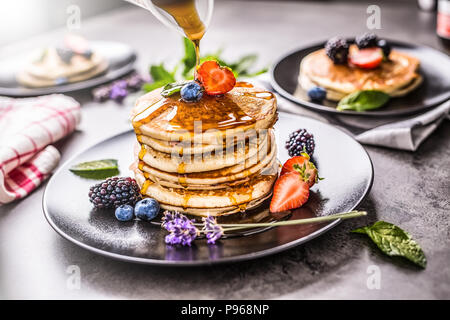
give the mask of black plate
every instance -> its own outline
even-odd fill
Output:
[[[104,212],[94,212],[87,196],[89,186],[97,182],[80,178],[72,174],[67,168],[79,162],[107,158],[114,158],[119,160],[121,175],[129,175],[128,167],[133,160],[133,146],[136,140],[134,132],[129,131],[97,144],[64,164],[52,177],[48,183],[43,198],[43,209],[48,222],[63,237],[84,248],[103,255],[122,260],[141,263],[167,265],[203,265],[252,259],[276,253],[308,241],[337,225],[339,221],[311,225],[278,227],[259,232],[255,232],[222,240],[218,245],[208,246],[204,240],[199,240],[191,247],[173,247],[165,245],[164,238],[167,233],[158,226],[144,221],[120,222],[116,220],[112,211]],[[278,143],[278,155],[281,162],[288,160],[288,154],[283,145],[290,132],[302,127],[314,134],[316,143],[314,158],[320,173],[325,179],[312,188],[310,198],[305,206],[294,211],[290,219],[302,218],[337,213],[354,209],[369,192],[373,179],[373,168],[369,156],[361,145],[342,131],[324,123],[309,118],[281,113],[276,128],[276,136]],[[262,215],[268,212],[267,206],[250,215]],[[336,161],[336,159],[347,159],[344,161]]]
[[[23,67],[29,57],[29,53],[25,52],[20,54],[13,55],[2,59],[0,63],[0,95],[21,97],[26,96],[35,96],[56,93],[66,93],[94,87],[118,78],[128,73],[133,70],[133,66],[136,59],[136,55],[133,49],[126,44],[114,42],[94,41],[91,44],[92,49],[98,52],[105,57],[109,64],[107,71],[93,78],[78,82],[49,87],[37,88],[26,88],[16,81],[16,75]]]
[[[315,103],[308,100],[306,93],[303,90],[302,94],[295,94],[298,84],[298,78],[300,62],[308,54],[324,47],[325,42],[298,49],[284,56],[276,62],[271,70],[271,83],[275,90],[288,99],[305,107],[318,111],[342,114],[372,116],[394,116],[412,114],[422,111],[441,103],[450,98],[450,58],[445,54],[428,47],[409,44],[388,40],[393,49],[407,53],[419,59],[421,64],[419,72],[423,76],[424,80],[422,84],[415,90],[403,97],[393,98],[384,106],[379,109],[364,112],[348,111],[336,111],[337,102],[327,100],[322,104]]]

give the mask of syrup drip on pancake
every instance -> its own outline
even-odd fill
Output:
[[[147,108],[133,118],[133,126],[137,134],[140,134],[140,126],[152,122],[163,121],[166,125],[166,131],[176,131],[181,130],[191,132],[204,132],[211,129],[224,130],[255,124],[256,120],[247,114],[226,94],[222,96],[205,96],[199,101],[195,103],[186,102],[170,97],[162,99]],[[271,99],[273,96],[268,97],[267,92],[260,92],[262,96],[254,95],[254,97],[265,99]]]

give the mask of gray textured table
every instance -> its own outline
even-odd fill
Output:
[[[255,298],[332,298],[450,298],[450,184],[450,124],[447,120],[415,153],[404,152],[371,147],[367,148],[375,167],[375,181],[372,191],[359,208],[369,211],[368,218],[344,222],[328,233],[304,245],[274,256],[250,262],[205,268],[163,268],[123,263],[93,254],[64,240],[52,230],[43,217],[40,204],[45,184],[24,200],[0,208],[0,296],[4,298],[139,298],[160,299],[189,298],[193,299],[222,298],[250,299]],[[334,34],[351,35],[365,31],[366,5],[361,1],[350,3],[302,3],[258,2],[238,3],[217,1],[213,22],[203,43],[203,52],[212,51],[224,45],[226,57],[233,58],[245,53],[259,52],[261,65],[268,64],[284,52],[305,44],[325,39]],[[116,40],[128,43],[137,49],[139,55],[138,68],[144,71],[149,62],[166,61],[175,62],[182,52],[180,37],[164,27],[145,11],[132,7],[126,7],[82,22],[82,33],[92,39]],[[83,105],[83,120],[77,132],[57,145],[63,155],[63,161],[91,144],[126,128],[130,101],[124,107],[109,102],[101,105],[90,102],[89,93],[82,93],[75,96]],[[352,228],[381,219],[400,225],[410,232],[422,246],[428,257],[428,268],[422,271],[400,260],[385,257],[364,237],[348,233]],[[434,33],[434,15],[417,11],[414,3],[391,3],[382,6],[382,29],[377,33],[395,39],[405,40],[440,48]],[[64,30],[55,31],[2,49],[0,55],[16,50],[24,50],[60,36]],[[74,289],[68,286],[70,265],[78,265],[81,272],[81,289]],[[367,282],[372,265],[379,267],[381,278],[381,289],[368,289]]]

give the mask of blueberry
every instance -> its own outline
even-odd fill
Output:
[[[326,97],[326,91],[324,88],[315,86],[308,91],[308,95],[311,100],[316,101],[323,101]]]
[[[182,87],[180,92],[182,100],[189,102],[191,102],[200,100],[203,94],[202,88],[197,82],[193,81],[186,84]]]
[[[391,51],[391,47],[387,42],[387,41],[383,39],[379,39],[381,40],[378,40],[377,46],[382,49],[384,57],[387,58],[388,58]]]
[[[129,205],[122,205],[118,207],[117,207],[115,211],[115,215],[118,220],[121,221],[128,221],[132,220],[134,215],[133,212],[133,207]]]
[[[142,220],[149,221],[155,218],[157,215],[159,211],[160,207],[159,202],[154,199],[150,198],[146,198],[136,203],[135,208],[135,213],[138,218]]]

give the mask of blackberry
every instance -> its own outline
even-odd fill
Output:
[[[64,63],[69,64],[70,64],[72,58],[75,54],[72,50],[64,48],[56,48],[56,50],[57,54]]]
[[[373,47],[376,47],[378,39],[377,40],[377,35],[373,33],[366,33],[357,37],[356,36],[355,42],[358,48],[361,49]]]
[[[349,50],[349,46],[348,42],[344,39],[339,37],[334,37],[330,39],[329,39],[326,44],[325,46],[325,50],[328,57],[336,64],[346,64],[347,62]]]
[[[381,39],[377,41],[377,46],[382,49],[384,57],[387,59],[389,56],[391,51],[391,47],[387,42],[386,40],[382,39]]]
[[[289,134],[289,138],[286,142],[285,146],[288,151],[289,156],[292,157],[296,156],[300,156],[302,152],[306,152],[310,157],[314,154],[315,144],[313,135],[309,133],[306,129],[300,129]]]
[[[141,199],[140,190],[135,180],[129,177],[112,177],[98,184],[91,186],[88,194],[90,202],[92,203],[96,209],[116,208],[125,204],[133,206]]]

